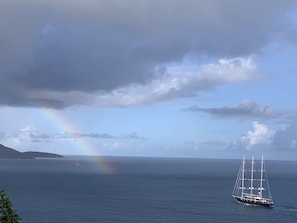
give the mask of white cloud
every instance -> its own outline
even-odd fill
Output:
[[[274,148],[273,141],[276,132],[270,129],[264,124],[254,121],[252,124],[251,130],[247,131],[246,133],[241,136],[241,138],[233,143],[231,147],[237,149],[241,149],[249,151],[256,150],[261,150]]]
[[[163,78],[154,80],[150,85],[143,89],[143,96],[144,101],[151,102],[181,97],[188,97],[196,94],[201,91],[205,91],[213,89],[215,87],[229,83],[233,83],[237,82],[246,81],[253,78],[253,76],[256,66],[254,60],[250,57],[245,58],[221,59],[216,63],[212,63],[201,66],[194,64],[186,67],[182,64],[178,66],[167,68],[167,75]]]
[[[253,122],[252,125],[252,129],[247,132],[246,134],[241,137],[241,142],[246,144],[246,148],[249,149],[250,149],[255,146],[261,144],[267,145],[271,144],[273,135],[274,135],[274,132],[270,131],[267,126],[264,125],[257,122]]]
[[[27,135],[31,133],[33,133],[37,131],[36,127],[32,125],[28,125],[24,127],[19,130],[19,132],[25,135]]]
[[[273,129],[264,124],[257,122],[253,122],[250,130],[245,133],[237,140],[232,143],[228,148],[234,151],[256,152],[263,152],[270,155],[271,157],[276,155],[280,157],[276,157],[278,158],[295,159],[297,148],[297,124],[296,120],[291,120],[289,125],[280,124],[277,128]]]
[[[3,137],[0,140],[1,143],[9,147],[16,149],[21,149],[21,150],[25,149],[30,148],[31,140],[32,142],[31,135],[32,133],[36,132],[36,128],[32,125],[30,125],[20,128],[18,132],[11,134],[3,133]]]
[[[143,104],[148,104],[176,99],[183,97],[190,97],[195,95],[201,91],[207,91],[224,84],[247,81],[255,78],[256,63],[252,57],[247,57],[243,58],[221,59],[218,62],[201,65],[190,64],[192,65],[179,64],[174,66],[168,66],[164,75],[155,79],[147,85],[133,85],[128,87],[115,90],[110,93],[94,95],[85,95],[88,102],[93,101],[96,105],[103,106],[127,106]]]

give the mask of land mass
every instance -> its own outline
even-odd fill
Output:
[[[26,159],[45,158],[63,158],[63,156],[61,155],[51,153],[37,152],[33,151],[25,152],[20,152],[16,150],[5,146],[1,144],[0,145],[0,159]]]

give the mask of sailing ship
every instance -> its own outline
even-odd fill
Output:
[[[258,165],[254,160],[254,155],[250,163],[246,163],[244,156],[237,176],[232,195],[236,202],[247,205],[258,206],[273,207],[274,205],[273,201],[268,182],[267,174],[265,168],[264,164],[263,155],[260,164],[260,170]]]

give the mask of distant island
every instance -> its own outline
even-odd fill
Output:
[[[63,156],[61,155],[51,153],[37,152],[33,151],[25,152],[20,152],[11,148],[5,146],[1,144],[0,145],[0,159],[26,159],[45,158],[63,158]]]

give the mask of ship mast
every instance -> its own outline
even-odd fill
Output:
[[[251,180],[250,185],[250,194],[253,195],[253,182],[254,178],[253,180],[254,165],[254,156],[252,156],[251,169],[251,177],[250,182]]]
[[[245,187],[244,183],[245,181],[244,176],[245,178],[245,172],[244,174],[245,168],[245,156],[243,157],[242,166],[242,172],[241,185],[242,183],[241,188],[241,197],[243,197]]]
[[[245,156],[243,156],[243,159],[237,175],[237,176],[233,190],[232,195],[236,202],[245,204],[250,205],[256,205],[268,207],[273,207],[274,205],[271,194],[265,169],[264,162],[264,157],[262,154],[261,164],[259,161],[260,167],[259,171],[258,164],[258,160],[256,163],[253,155],[252,157],[250,165],[246,165]],[[267,192],[264,193],[265,189]],[[248,171],[248,173],[244,172]],[[251,182],[244,182],[249,181]]]
[[[259,193],[260,191],[260,196],[262,199],[263,184],[263,177],[264,165],[263,154],[262,156],[261,163],[261,167],[260,174],[261,172],[260,177],[260,190]]]

